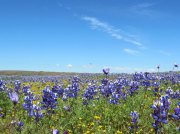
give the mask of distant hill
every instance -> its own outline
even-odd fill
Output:
[[[0,75],[6,75],[10,76],[15,75],[22,75],[20,76],[24,75],[23,76],[35,75],[46,76],[44,75],[52,76],[63,75],[67,74],[72,75],[79,74],[77,73],[63,72],[52,72],[38,71],[24,71],[16,70],[18,71],[14,70],[2,70],[4,71],[0,71]]]

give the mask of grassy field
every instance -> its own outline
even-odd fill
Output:
[[[60,133],[79,134],[99,134],[103,133],[114,134],[127,134],[132,133],[143,134],[147,134],[158,133],[153,127],[154,120],[152,116],[155,109],[151,108],[155,100],[159,100],[161,96],[166,95],[166,89],[170,86],[172,86],[174,92],[180,88],[178,83],[172,85],[171,83],[167,84],[162,83],[158,88],[157,93],[153,90],[157,87],[153,85],[147,87],[143,85],[136,86],[127,84],[123,81],[119,81],[119,84],[114,80],[109,79],[105,85],[101,80],[107,80],[100,77],[97,82],[91,82],[79,84],[79,81],[71,80],[73,81],[63,80],[61,84],[49,81],[45,82],[38,81],[32,82],[21,82],[18,87],[17,84],[11,83],[6,84],[6,90],[1,91],[0,104],[2,117],[0,117],[0,133],[7,134],[21,133],[26,134],[47,134],[52,133],[56,128]],[[179,126],[178,122],[171,117],[179,101],[179,98],[174,99],[170,97],[171,104],[170,109],[166,110],[168,123],[166,124],[161,123],[162,126],[159,126],[159,133],[170,134],[174,134],[178,133],[177,128]],[[16,88],[19,88],[18,91],[19,100],[15,106],[11,99],[11,98],[6,95],[10,92],[9,88],[16,92]],[[33,105],[39,107],[40,109],[36,111],[34,107],[29,108],[34,112],[30,117],[29,110],[23,108],[23,104],[28,103],[27,98],[28,95],[34,98],[28,101]],[[135,124],[133,123],[130,113],[137,110],[139,116]],[[113,98],[113,92],[121,96],[116,103],[109,103]],[[114,91],[105,95],[103,92],[107,87],[108,85],[108,90],[114,90]],[[44,108],[44,103],[48,97],[50,99],[48,103],[49,107]],[[92,96],[85,96],[86,91],[91,92]],[[71,94],[65,99],[64,100],[65,94]],[[31,94],[25,92],[26,87]],[[18,122],[23,122],[23,126],[19,125]],[[42,114],[42,118],[37,116],[37,114]],[[23,72],[25,75],[31,72]],[[93,98],[89,99],[87,98],[93,96]],[[77,88],[76,92],[73,88]],[[121,90],[121,94],[117,92]],[[154,81],[148,80],[152,83]],[[132,90],[133,87],[136,90]],[[55,95],[57,92],[58,96]],[[16,72],[11,72],[16,74]],[[76,94],[78,95],[70,96]],[[159,90],[162,89],[162,92]]]

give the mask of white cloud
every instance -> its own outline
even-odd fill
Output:
[[[135,5],[134,4],[131,8],[130,6],[130,11],[133,13],[141,15],[152,16],[153,13],[154,15],[154,10],[153,12],[152,8],[154,5],[154,3],[140,3]]]
[[[68,64],[67,67],[68,68],[72,68],[74,66],[72,64]]]
[[[132,49],[125,48],[124,50],[123,48],[123,51],[129,54],[134,55],[136,55],[140,52]]]
[[[122,32],[122,30],[117,29],[105,22],[101,21],[98,19],[94,17],[90,17],[86,16],[84,17],[82,17],[82,19],[90,23],[90,25],[92,28],[93,29],[98,29],[104,31],[104,32],[109,34],[111,36],[119,40],[121,40],[128,43],[132,44],[136,46],[140,46],[139,47],[143,46],[143,44],[132,37],[128,35],[131,35],[129,34],[126,33],[126,34]],[[122,33],[119,32],[121,31]]]

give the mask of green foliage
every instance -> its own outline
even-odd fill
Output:
[[[7,112],[11,110],[12,110],[12,103],[8,96],[6,92],[2,91],[0,93],[0,108],[2,108],[2,113],[3,111],[4,116],[6,116]]]
[[[108,100],[99,94],[96,96],[100,96],[100,100],[92,100],[89,105],[85,106],[82,101],[82,96],[80,96],[75,99],[70,99],[64,103],[60,97],[58,100],[58,107],[55,111],[55,114],[52,114],[50,117],[46,115],[37,123],[33,118],[28,116],[26,111],[22,107],[24,95],[20,95],[20,101],[16,107],[16,120],[24,122],[24,125],[21,133],[24,134],[30,133],[32,134],[36,133],[37,134],[51,134],[53,129],[58,129],[62,133],[67,130],[69,133],[80,134],[84,133],[85,134],[95,133],[100,134],[104,133],[113,134],[113,133],[120,134],[130,134],[129,128],[131,124],[131,119],[129,115],[132,111],[137,111],[140,115],[140,120],[139,124],[138,134],[150,134],[154,133],[152,126],[153,121],[154,121],[150,114],[154,111],[150,107],[155,99],[152,90],[148,90],[146,91],[142,88],[140,88],[139,91],[132,96],[128,96],[127,100],[121,100],[119,105],[109,104]],[[5,92],[0,92],[0,106],[3,110],[7,112],[7,116],[2,121],[0,117],[0,123],[1,127],[0,129],[0,133],[20,133],[15,129],[10,124],[13,118],[12,114],[13,106],[10,100]],[[44,87],[48,85],[53,86],[54,84],[49,82],[43,85],[43,84],[39,82],[33,83],[28,83],[32,85],[31,90],[36,94],[41,94]],[[169,120],[169,124],[165,125],[164,128],[167,133],[177,133],[176,128],[177,124],[173,120]],[[178,100],[172,100],[171,108],[168,112],[173,113],[173,109],[176,107]],[[63,110],[65,105],[70,107],[70,111]],[[82,86],[80,95],[83,93],[84,88]],[[69,85],[67,81],[64,81],[65,85]],[[180,88],[177,84],[176,89]],[[168,87],[164,87],[165,90]]]

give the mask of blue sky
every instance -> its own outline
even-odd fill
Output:
[[[23,70],[48,71],[71,72],[101,72],[102,68],[106,67],[110,67],[112,72],[155,71],[158,64],[161,66],[161,71],[168,71],[172,69],[174,63],[179,63],[180,52],[180,18],[179,14],[180,10],[180,0],[93,0],[0,0],[0,55],[1,59],[0,66],[0,70]]]

